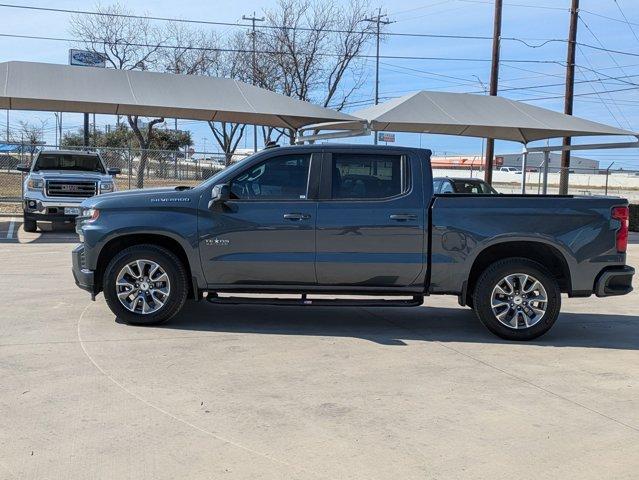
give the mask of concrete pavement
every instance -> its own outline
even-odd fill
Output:
[[[26,234],[17,228],[12,239],[6,239],[7,225],[0,254],[0,478],[37,479],[192,479],[294,479],[603,478],[635,478],[639,465],[639,294],[607,299],[564,299],[563,313],[551,333],[534,342],[518,344],[501,341],[484,329],[469,309],[458,307],[453,297],[428,298],[426,307],[398,309],[270,307],[193,304],[165,327],[130,327],[117,322],[100,295],[95,303],[72,283],[69,254],[74,244],[73,232]],[[633,235],[629,264],[639,265],[639,237]]]

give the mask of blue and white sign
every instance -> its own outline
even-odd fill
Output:
[[[69,49],[69,65],[84,66],[103,68],[107,67],[106,66],[106,59],[102,54],[95,52],[73,49]]]
[[[395,133],[378,132],[378,141],[387,142],[395,142]]]

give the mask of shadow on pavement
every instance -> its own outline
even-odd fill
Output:
[[[470,309],[464,308],[408,307],[404,308],[357,308],[277,306],[248,306],[212,305],[204,301],[197,303],[193,302],[187,305],[182,312],[163,327],[169,329],[281,335],[301,335],[360,338],[384,345],[406,346],[405,341],[426,341],[501,344],[514,344],[495,336],[485,329]],[[518,344],[557,347],[582,347],[639,350],[639,316],[580,313],[562,313],[551,331],[540,339]]]
[[[42,244],[65,243],[78,243],[79,239],[76,233],[74,224],[64,224],[52,226],[43,222],[38,224],[38,230],[33,233],[24,232],[20,223],[13,238],[14,243],[29,244]]]

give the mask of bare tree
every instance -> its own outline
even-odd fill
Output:
[[[97,6],[94,14],[87,15],[79,14],[72,16],[70,22],[70,31],[78,40],[81,47],[103,56],[107,64],[115,69],[128,70],[147,70],[156,68],[159,60],[164,37],[162,33],[149,19],[129,16],[131,12],[118,3],[105,7]],[[140,158],[136,183],[139,188],[143,188],[144,176],[148,154],[147,150],[151,142],[153,127],[165,121],[162,117],[150,120],[145,128],[141,127],[138,116],[128,115],[128,122],[138,141],[140,150]]]
[[[37,124],[33,124],[26,121],[20,121],[18,132],[20,136],[19,141],[24,145],[23,149],[29,152],[31,160],[33,159],[33,154],[37,151],[38,147],[44,144],[44,130],[47,124],[46,119]]]
[[[78,39],[80,47],[103,56],[108,65],[115,69],[128,70],[148,70],[153,68],[157,61],[162,41],[160,30],[147,19],[130,17],[131,12],[120,4],[116,3],[108,6],[96,6],[95,13],[90,15],[78,14],[71,17],[70,22],[70,31],[73,36]]]
[[[156,118],[149,121],[145,127],[139,124],[139,117],[136,115],[133,116],[129,115],[128,120],[132,130],[139,144],[140,150],[140,159],[137,166],[136,183],[136,188],[143,188],[144,184],[144,176],[148,162],[148,150],[152,141],[153,131],[153,127],[158,124],[164,123],[164,117]]]
[[[167,24],[164,36],[169,47],[164,47],[159,50],[158,55],[160,69],[172,73],[190,75],[206,75],[211,69],[213,65],[219,62],[220,56],[218,45],[219,41],[214,32],[208,32],[198,29],[194,29],[180,22],[171,22]]]
[[[369,6],[365,0],[352,0],[346,8],[331,0],[318,1],[306,0],[279,0],[277,7],[265,12],[268,21],[279,28],[271,29],[264,35],[262,48],[271,53],[272,63],[277,66],[277,74],[262,75],[275,80],[274,90],[301,100],[310,101],[341,110],[363,81],[361,55],[375,34],[374,26],[365,20],[369,14]],[[288,141],[294,142],[296,131],[287,128]]]
[[[230,78],[246,82],[251,82],[252,68],[249,43],[249,38],[245,32],[237,32],[228,37],[225,47],[225,51],[218,56],[218,61],[212,63],[208,73],[214,76]],[[219,147],[224,153],[226,166],[231,163],[233,155],[239,144],[243,136],[246,125],[242,124],[227,122],[219,122],[209,121],[208,124]]]
[[[227,166],[231,164],[233,155],[243,135],[246,124],[242,124],[226,122],[221,122],[217,123],[210,121],[208,123],[218,144],[225,154],[225,165]]]

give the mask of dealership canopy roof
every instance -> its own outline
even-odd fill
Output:
[[[136,115],[152,117],[172,117],[186,119],[224,121],[280,127],[298,128],[311,123],[356,120],[352,116],[295,99],[231,79],[201,76],[191,76],[139,71],[132,71],[26,62],[12,61],[0,64],[0,109],[101,113],[117,115]]]
[[[635,133],[610,126],[500,97],[459,93],[420,91],[351,113],[361,121],[337,122],[313,126],[322,130],[344,130],[361,131],[363,126],[376,131],[408,132],[455,135],[501,139],[526,143],[537,140],[570,136],[607,135],[635,135]]]

